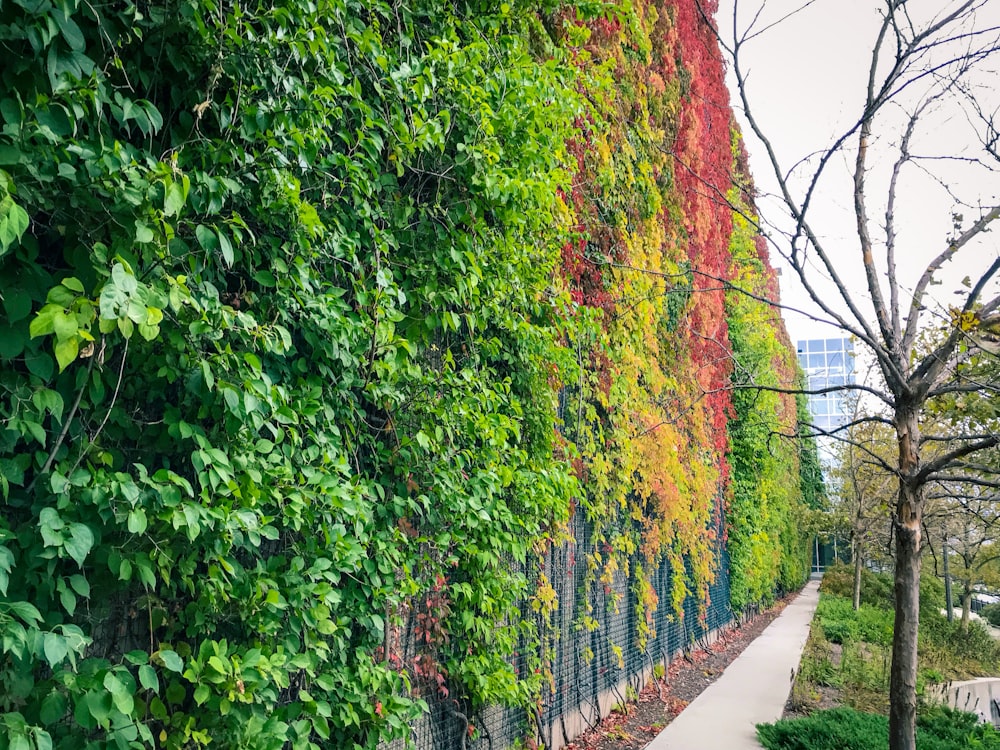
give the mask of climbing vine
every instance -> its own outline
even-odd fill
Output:
[[[6,3],[0,13],[3,56],[0,151],[4,212],[0,464],[2,480],[0,718],[14,747],[94,741],[163,746],[374,746],[407,733],[425,698],[458,690],[479,702],[524,703],[534,683],[515,679],[508,657],[522,634],[517,601],[528,592],[516,565],[566,512],[573,481],[553,454],[554,395],[547,378],[561,362],[559,296],[550,283],[567,227],[557,195],[571,125],[581,108],[571,70],[527,54],[521,7],[427,2],[410,7],[346,0],[223,5],[195,0],[109,6],[47,1]],[[397,634],[412,622],[416,643],[401,643]]]
[[[803,582],[808,570],[808,539],[801,529],[809,497],[807,487],[817,474],[807,471],[810,457],[815,461],[815,445],[805,438],[795,440],[803,397],[766,389],[770,387],[787,387],[797,382],[797,363],[793,349],[775,308],[759,300],[777,297],[776,278],[769,262],[766,245],[756,228],[748,194],[750,189],[746,160],[738,133],[733,134],[734,173],[742,177],[730,192],[730,200],[739,210],[733,220],[730,250],[733,291],[727,295],[727,311],[734,363],[733,417],[729,423],[732,475],[728,545],[731,561],[731,597],[736,610],[756,602],[770,602],[776,592],[792,590]]]
[[[548,674],[545,643],[558,598],[540,561],[567,538],[570,514],[583,513],[593,531],[582,596],[599,589],[611,608],[626,606],[621,580],[629,579],[641,641],[654,635],[651,613],[666,606],[680,619],[686,599],[706,603],[726,533],[747,582],[733,600],[739,607],[793,583],[793,454],[751,467],[764,434],[738,431],[751,406],[729,392],[734,359],[786,362],[787,349],[772,319],[766,341],[753,338],[761,311],[723,292],[724,282],[774,284],[765,260],[748,278],[756,246],[722,197],[731,194],[733,155],[721,60],[694,2],[385,2],[280,0],[263,4],[184,0],[96,6],[76,0],[15,0],[0,7],[0,585],[0,722],[12,748],[126,746],[373,747],[408,734],[411,723],[441,698],[477,733],[463,709],[498,703],[532,709]],[[672,571],[668,602],[650,581],[661,563]],[[795,415],[782,398],[765,404],[778,423]],[[741,548],[743,531],[781,541]],[[760,521],[747,522],[763,487]]]

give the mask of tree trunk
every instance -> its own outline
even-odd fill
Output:
[[[894,583],[895,613],[890,685],[889,750],[916,750],[915,738],[917,658],[919,614],[919,591],[921,560],[921,529],[924,485],[914,479],[919,469],[919,432],[918,411],[912,404],[910,408],[897,406],[895,421],[899,443],[899,493],[895,528],[896,550]]]
[[[853,590],[853,609],[856,611],[860,609],[861,573],[862,569],[861,543],[856,534],[855,535],[852,552],[854,565]]]
[[[967,633],[969,629],[971,606],[972,590],[971,581],[963,581],[963,587],[962,606],[961,629],[963,633]]]
[[[942,552],[943,570],[945,590],[946,615],[948,623],[953,621],[953,608],[952,581],[950,573],[949,558],[949,551],[947,543],[947,536],[945,535],[942,544]]]
[[[917,669],[917,648],[919,609],[919,585],[921,562],[919,543],[919,525],[915,529],[899,522],[896,529],[896,539],[897,543],[894,588],[896,604],[895,611],[893,649],[890,679],[890,750],[915,750],[916,681]]]

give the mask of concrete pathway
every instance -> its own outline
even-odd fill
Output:
[[[722,676],[686,707],[681,714],[647,745],[647,750],[757,750],[761,748],[756,738],[756,724],[780,719],[791,689],[791,677],[798,666],[818,600],[818,580],[811,580],[796,599],[764,630],[724,672]]]

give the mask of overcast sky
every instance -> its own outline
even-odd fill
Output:
[[[743,69],[749,72],[749,97],[756,118],[771,139],[785,169],[825,147],[857,120],[863,103],[868,70],[882,2],[867,0],[816,0],[802,11],[781,22],[744,47]],[[905,172],[897,212],[899,273],[903,289],[911,287],[928,261],[946,247],[955,210],[963,214],[967,223],[979,210],[961,206],[927,171],[939,172],[969,203],[990,203],[999,194],[997,176],[961,163],[927,158]],[[856,139],[852,139],[847,153],[834,161],[816,196],[812,217],[843,278],[863,303],[868,294],[861,269],[850,178]],[[916,151],[926,157],[979,152],[967,118],[943,106],[926,122],[916,141]],[[885,129],[875,144],[870,194],[876,231],[881,228],[888,173],[897,153],[892,149],[900,130],[898,120]],[[754,178],[761,195],[757,201],[765,220],[782,223],[787,212],[767,194],[774,192],[776,184],[762,146],[750,134],[745,120],[741,120]],[[945,283],[932,289],[936,306],[955,304],[962,277],[982,270],[997,254],[999,229],[944,277]],[[785,0],[739,1],[738,27],[742,30],[759,9],[758,29],[775,22],[803,3]],[[771,250],[781,270],[782,299],[786,304],[820,315],[793,274]],[[784,313],[793,339],[839,335],[801,315]],[[718,19],[722,39],[733,39],[733,0],[720,0]],[[913,12],[939,13],[947,3],[942,0],[909,0]],[[811,276],[828,300],[837,294],[816,268]],[[987,13],[1000,21],[1000,0],[990,0],[978,24],[988,23]],[[733,105],[740,118],[740,101],[730,74]],[[794,174],[809,175],[814,162],[806,162]],[[983,72],[993,89],[995,79]]]

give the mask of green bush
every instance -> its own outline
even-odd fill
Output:
[[[834,643],[847,643],[857,640],[879,645],[887,645],[891,643],[893,630],[892,612],[864,603],[859,610],[855,611],[850,600],[838,596],[828,595],[822,597],[815,616],[823,629],[826,639]]]
[[[926,574],[921,576],[920,587],[920,612],[922,620],[925,616],[934,615],[940,617],[940,612],[945,606],[945,593],[943,581],[935,576]]]
[[[981,617],[995,627],[1000,627],[1000,603],[986,605],[981,611],[980,614]]]
[[[929,613],[921,619],[920,639],[921,657],[926,656],[935,662],[932,666],[943,665],[959,672],[948,675],[952,677],[968,674],[984,674],[993,672],[1000,663],[1000,646],[982,623],[975,621],[970,622],[967,631],[963,631],[960,621],[949,622],[939,613]]]
[[[875,573],[863,568],[861,582],[861,604],[868,604],[880,608],[892,608],[894,600],[892,575],[888,573]],[[824,573],[820,588],[821,592],[834,595],[852,601],[853,597],[853,567],[845,564],[837,564],[828,567]]]
[[[878,715],[862,713],[849,708],[839,708],[826,711],[820,711],[808,717],[758,725],[758,737],[767,750],[871,750],[888,747],[888,735],[887,718]]]
[[[993,728],[978,724],[974,714],[957,711],[946,707],[935,706],[926,710],[918,719],[918,743],[922,735],[924,740],[920,750],[947,750],[954,748],[980,747],[985,748],[1000,748],[1000,735]],[[977,745],[971,741],[975,738],[983,744]]]
[[[861,579],[861,603],[871,605],[879,609],[893,610],[895,598],[892,573],[876,573],[863,568]],[[837,564],[826,568],[820,587],[821,592],[844,598],[853,601],[853,567],[843,564]],[[939,614],[944,605],[944,584],[938,577],[926,573],[920,579],[920,607],[921,617]]]
[[[885,716],[860,712],[849,708],[839,708],[817,712],[808,717],[758,725],[758,737],[767,750],[881,750],[888,747],[888,721]],[[917,745],[920,750],[966,750],[973,747],[983,750],[1000,750],[1000,734],[993,727],[977,723],[974,715],[940,707],[933,707],[918,717]]]
[[[856,623],[850,620],[844,619],[823,619],[821,625],[826,639],[833,643],[841,644],[853,642],[857,639],[857,630]]]
[[[858,630],[860,639],[869,643],[885,646],[891,645],[893,632],[893,612],[884,609],[880,609],[870,605],[862,605],[861,609],[856,613]]]

